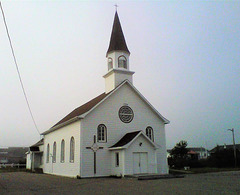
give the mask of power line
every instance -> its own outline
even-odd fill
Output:
[[[19,70],[17,61],[15,55],[12,43],[9,32],[7,25],[5,16],[1,2],[0,0],[1,13],[2,12],[4,23],[6,30],[10,45],[12,53],[14,60],[15,65],[18,75],[21,86],[26,102],[32,119],[36,129],[39,134],[40,134],[39,130],[36,124],[34,117],[32,113],[28,99],[24,88],[23,82],[21,78],[20,72]]]

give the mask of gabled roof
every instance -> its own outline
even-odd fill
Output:
[[[213,153],[214,153],[218,150],[231,149],[235,148],[234,147],[232,144],[230,145],[219,145],[215,147],[208,152]],[[240,144],[235,144],[236,148],[236,149],[240,151]]]
[[[104,98],[108,95],[104,93],[102,93],[102,94],[93,99],[79,107],[74,110],[61,120],[52,127],[54,127],[64,122],[68,121],[68,120],[87,112],[88,111],[92,108]]]
[[[107,54],[112,51],[116,51],[119,50],[124,51],[130,54],[129,50],[128,50],[124,36],[119,19],[117,12],[116,11],[115,16],[112,31],[109,47],[107,51]]]
[[[113,150],[124,149],[128,148],[140,135],[144,135],[143,136],[155,149],[159,147],[142,132],[144,131],[134,131],[136,132],[131,132],[124,135],[117,143],[110,147],[109,146],[109,150]]]
[[[134,90],[139,97],[143,100],[164,123],[165,124],[167,124],[171,122],[169,121],[160,114],[145,98],[127,79],[120,84],[113,90],[106,94],[107,93],[104,93],[100,95],[83,105],[79,107],[74,110],[69,114],[52,127],[48,130],[42,133],[42,135],[45,135],[49,133],[58,129],[59,128],[69,124],[85,117],[92,111],[102,103],[120,88],[124,85],[127,84]]]
[[[198,153],[192,150],[191,150],[186,154],[198,154]]]
[[[132,141],[139,133],[141,131],[136,131],[134,132],[128,133],[123,136],[117,143],[110,147],[111,148],[124,146],[125,145]]]
[[[203,147],[188,147],[186,148],[190,151],[199,152],[203,152],[208,151]]]
[[[67,115],[57,123],[48,130],[42,133],[42,135],[44,135],[50,132],[54,129],[57,129],[59,125],[60,128],[62,124],[70,124],[67,122],[71,122],[69,123],[76,121],[72,119],[74,119],[78,120],[78,117],[83,114],[89,111],[90,110],[103,99],[109,94],[103,93],[102,94],[98,96],[86,103],[75,109]]]
[[[31,146],[30,147],[30,151],[41,151],[39,150],[39,146],[40,146],[44,144],[44,138],[42,138],[42,139],[38,141],[38,142]],[[29,151],[28,150],[28,152],[29,152]]]
[[[38,142],[31,146],[29,147],[36,147],[44,144],[44,138],[42,138],[42,139],[38,141]]]

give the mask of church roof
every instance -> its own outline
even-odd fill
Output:
[[[116,11],[115,16],[112,31],[109,47],[107,51],[107,54],[112,51],[116,51],[119,50],[124,51],[128,53],[130,53],[127,47],[123,32],[121,26],[117,12]]]
[[[130,132],[124,135],[117,143],[110,147],[109,146],[109,150],[125,149],[129,147],[141,134],[147,141],[148,139],[148,141],[155,149],[159,147],[158,146],[143,133],[143,131],[133,131],[135,132]]]
[[[38,141],[38,142],[31,146],[30,147],[30,151],[39,151],[39,146],[43,145],[44,143],[44,138],[42,138],[42,139]]]
[[[70,113],[57,123],[52,127],[52,128],[69,120],[77,116],[79,116],[85,113],[95,106],[98,103],[108,95],[109,94],[103,93],[102,94],[96,97],[88,102],[77,108]]]
[[[39,146],[44,144],[44,138],[42,138],[42,139],[38,141],[38,142],[31,146],[29,147],[34,147]]]
[[[136,132],[131,132],[124,135],[117,143],[110,147],[111,148],[120,147],[125,145],[131,142],[141,131],[134,131]]]
[[[59,128],[69,124],[83,118],[87,115],[93,110],[106,99],[109,97],[125,84],[128,84],[145,103],[151,108],[164,123],[165,124],[169,124],[170,122],[159,113],[141,94],[128,80],[126,80],[121,83],[113,90],[108,93],[103,93],[95,98],[86,103],[79,107],[74,110],[57,123],[48,130],[42,133],[42,135],[45,135],[49,133],[58,129]]]

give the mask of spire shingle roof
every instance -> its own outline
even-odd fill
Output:
[[[117,12],[115,14],[113,26],[112,31],[109,47],[107,51],[107,54],[112,51],[116,51],[119,50],[124,51],[128,53],[130,53],[127,47],[123,32],[121,26]]]

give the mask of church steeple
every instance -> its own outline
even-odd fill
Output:
[[[130,53],[126,44],[126,42],[124,36],[119,19],[117,11],[116,10],[115,14],[113,26],[112,30],[112,34],[111,35],[109,47],[107,51],[107,54],[113,51],[124,51],[130,54]]]
[[[127,80],[132,83],[132,75],[135,73],[129,70],[129,59],[130,53],[127,46],[121,26],[117,11],[116,11],[113,24],[112,30],[109,47],[106,54],[107,60],[108,72],[103,76],[105,79],[105,92],[107,93],[115,88],[121,83],[125,80]]]

